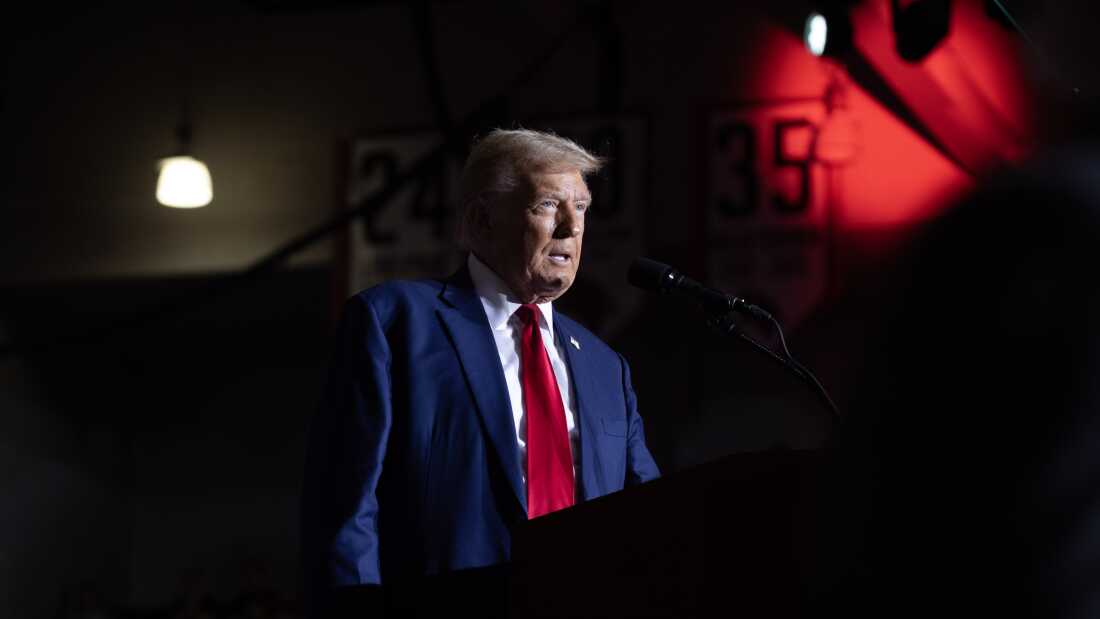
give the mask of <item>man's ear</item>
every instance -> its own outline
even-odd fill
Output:
[[[477,196],[471,203],[468,211],[470,215],[470,224],[476,235],[493,229],[493,222],[487,200],[484,196]]]
[[[467,202],[462,211],[459,227],[460,231],[460,243],[468,249],[472,249],[480,245],[490,227],[484,197],[478,196]]]

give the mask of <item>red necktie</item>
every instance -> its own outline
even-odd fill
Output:
[[[574,484],[571,453],[566,424],[565,412],[557,382],[544,346],[538,322],[538,308],[532,304],[524,304],[516,311],[522,330],[520,357],[520,376],[526,415],[527,490],[529,519],[574,505]]]

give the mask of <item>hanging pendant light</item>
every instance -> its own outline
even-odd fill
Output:
[[[177,129],[179,148],[177,155],[161,159],[158,164],[159,174],[156,191],[156,200],[164,206],[180,208],[195,208],[204,206],[210,203],[213,197],[211,176],[205,163],[189,155],[191,132],[189,122],[183,121]]]

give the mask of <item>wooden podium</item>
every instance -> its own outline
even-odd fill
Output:
[[[815,533],[825,453],[805,451],[780,451],[735,455],[521,524],[513,533],[510,604],[512,618],[633,617],[801,617],[809,610],[805,586],[817,540]]]

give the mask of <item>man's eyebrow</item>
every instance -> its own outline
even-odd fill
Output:
[[[536,192],[535,195],[538,198],[544,198],[549,197],[558,199],[562,199],[567,198],[569,194],[560,191],[550,190],[542,190]]]
[[[546,198],[552,198],[560,200],[564,200],[570,197],[569,193],[561,191],[547,190],[535,192],[535,199],[540,200]],[[592,197],[590,193],[586,193],[577,196],[575,201],[592,202]]]

